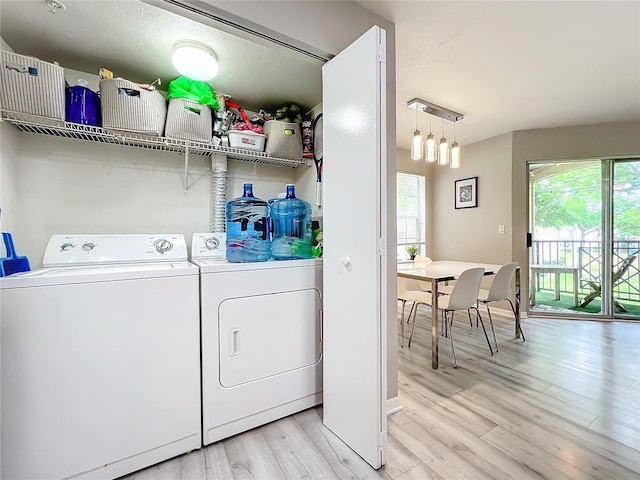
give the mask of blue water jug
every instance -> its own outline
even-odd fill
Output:
[[[295,185],[289,184],[286,188],[286,198],[276,199],[271,205],[271,214],[274,230],[272,244],[272,257],[276,260],[283,260],[312,258],[312,227],[311,218],[312,210],[310,204],[295,197]]]
[[[76,123],[97,126],[101,126],[101,114],[100,99],[97,93],[89,89],[86,81],[79,79],[78,85],[65,88],[65,96],[66,94],[65,105],[66,121]]]
[[[253,196],[252,183],[244,183],[243,196],[234,199],[226,203],[226,220],[227,224],[226,247],[226,257],[228,261],[236,263],[249,262],[261,262],[269,260],[271,256],[270,227],[269,209],[268,202]]]

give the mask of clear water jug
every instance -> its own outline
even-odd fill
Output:
[[[295,197],[295,185],[289,184],[286,188],[286,198],[277,199],[271,203],[271,216],[273,223],[272,255],[275,260],[283,260],[312,258],[312,229],[311,216],[312,210],[310,204]]]
[[[227,236],[226,241],[226,257],[228,261],[236,263],[249,262],[261,262],[269,260],[271,256],[270,228],[269,207],[267,202],[254,196],[252,189],[252,183],[244,183],[243,195],[226,203]]]

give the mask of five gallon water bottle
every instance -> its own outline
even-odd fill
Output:
[[[286,198],[277,199],[271,203],[271,216],[273,223],[272,257],[276,260],[283,260],[312,258],[312,229],[311,216],[312,212],[310,204],[295,197],[295,185],[289,184],[286,187]]]
[[[243,196],[234,199],[226,203],[226,220],[227,224],[226,247],[226,257],[228,261],[237,263],[246,262],[261,262],[269,260],[271,256],[270,227],[269,208],[267,202],[254,196],[252,190],[252,183],[244,183],[244,189]]]

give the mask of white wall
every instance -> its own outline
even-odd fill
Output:
[[[210,195],[210,159],[191,155],[189,170],[189,190],[184,194],[184,158],[180,155],[133,148],[19,133],[21,146],[18,158],[18,178],[19,202],[17,208],[18,221],[16,229],[20,252],[29,257],[34,268],[41,266],[42,255],[51,234],[59,233],[183,233],[189,243],[193,233],[209,231]],[[269,167],[245,162],[229,161],[229,180],[227,200],[242,195],[242,182],[253,181],[255,195],[266,200],[283,190],[286,183],[295,182],[294,171],[286,168]]]
[[[511,162],[512,134],[506,134],[462,147],[462,165],[458,170],[435,164],[430,165],[434,170],[433,193],[435,201],[431,206],[433,215],[431,224],[432,246],[431,253],[435,259],[442,259],[491,263],[508,263],[511,259]],[[471,177],[478,177],[478,208],[454,209],[454,181]],[[505,225],[505,234],[498,234],[498,225]]]

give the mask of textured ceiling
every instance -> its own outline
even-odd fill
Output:
[[[636,120],[640,120],[640,2],[636,1],[502,1],[496,2],[474,1],[359,1],[362,6],[395,23],[397,64],[397,145],[409,150],[410,135],[416,124],[416,112],[405,106],[408,100],[418,97],[464,114],[465,118],[455,124],[458,143],[466,144],[517,130]],[[429,129],[429,116],[420,112],[418,119],[421,130]],[[433,132],[436,137],[442,132],[442,120],[433,118]],[[445,122],[447,138],[452,136],[452,123]]]
[[[456,138],[462,145],[517,130],[634,120],[640,120],[640,1],[532,1],[469,1],[360,1],[363,6],[396,24],[397,86],[397,144],[408,150],[411,130],[415,127],[416,113],[406,107],[406,102],[416,96],[466,115],[456,126]],[[78,70],[96,73],[101,66],[112,69],[115,74],[141,83],[161,77],[164,85],[178,75],[169,62],[174,43],[181,39],[194,39],[210,44],[219,55],[221,72],[210,84],[217,91],[227,93],[250,111],[291,101],[310,109],[321,100],[321,63],[292,52],[259,45],[137,0],[63,0],[68,10],[52,15],[44,0],[0,0],[0,35],[18,53],[33,55]],[[429,129],[429,116],[421,113],[417,115],[421,130]],[[433,118],[433,134],[440,136],[442,121]],[[452,137],[452,124],[445,122],[446,136]]]
[[[165,90],[168,82],[179,75],[170,62],[173,46],[178,40],[187,39],[200,41],[209,45],[215,50],[219,59],[220,73],[209,83],[215,91],[226,93],[248,110],[278,106],[292,101],[309,110],[321,101],[321,62],[291,51],[270,48],[254,43],[148,4],[133,0],[62,0],[67,10],[52,14],[44,0],[1,0],[0,5],[0,35],[16,53],[30,55],[49,61],[58,61],[61,66],[96,74],[101,66],[108,68],[117,76],[141,83],[150,83],[160,76]]]

